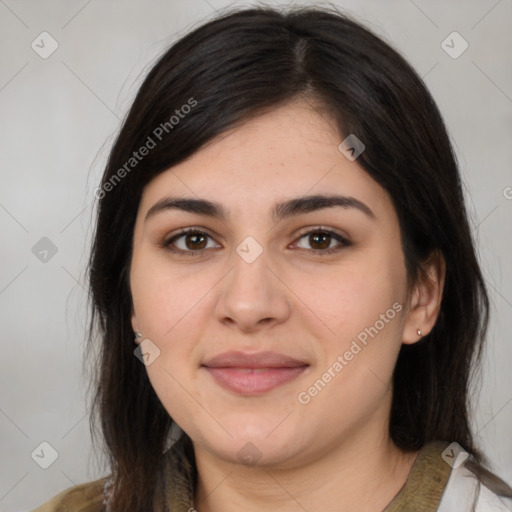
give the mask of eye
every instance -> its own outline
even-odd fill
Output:
[[[309,249],[308,244],[316,254],[328,254],[336,252],[347,246],[352,245],[347,239],[338,233],[331,230],[320,228],[315,228],[314,230],[310,230],[300,236],[298,241],[305,240],[304,246],[299,242],[297,246],[304,249]]]
[[[209,249],[220,248],[209,234],[197,228],[182,228],[180,232],[163,242],[162,245],[165,249],[173,253],[181,255],[193,256],[200,255],[204,250]],[[352,245],[345,237],[338,233],[321,227],[318,227],[302,233],[299,237],[299,241],[295,245],[300,248],[310,251],[318,255],[329,254],[340,251],[344,247]]]
[[[194,256],[194,253],[200,253],[202,250],[220,247],[214,243],[210,235],[195,228],[183,228],[178,234],[173,236],[162,244],[166,249],[173,253],[184,254]],[[210,240],[213,243],[209,243]]]

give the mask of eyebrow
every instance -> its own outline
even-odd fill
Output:
[[[271,211],[271,216],[274,221],[277,222],[293,216],[333,207],[352,208],[360,211],[372,219],[376,218],[372,210],[363,202],[353,197],[337,195],[309,195],[288,200],[276,204]],[[192,213],[223,220],[227,220],[228,213],[220,203],[204,199],[188,198],[179,198],[167,197],[160,200],[149,209],[145,217],[145,221],[156,215],[165,211],[176,210]]]

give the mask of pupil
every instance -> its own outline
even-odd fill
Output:
[[[317,245],[319,249],[324,249],[329,247],[330,243],[330,235],[328,234],[321,234],[317,233],[310,236],[310,242],[312,246],[313,246]]]

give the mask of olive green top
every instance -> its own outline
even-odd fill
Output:
[[[433,512],[437,511],[452,469],[443,459],[441,454],[450,443],[437,441],[426,444],[421,450],[411,469],[406,483],[383,512],[413,511],[418,512]],[[165,454],[164,469],[159,480],[153,508],[153,512],[187,512],[195,507],[193,502],[195,483],[195,465],[184,448],[184,443],[180,440]],[[95,481],[79,485],[64,491],[32,512],[108,512],[104,490],[109,478],[103,478]]]

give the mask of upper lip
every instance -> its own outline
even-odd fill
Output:
[[[308,363],[296,359],[277,352],[270,351],[266,351],[254,353],[246,353],[239,351],[229,351],[213,357],[201,365],[212,368],[226,368],[230,367],[241,368],[277,368],[288,367],[307,366]]]

